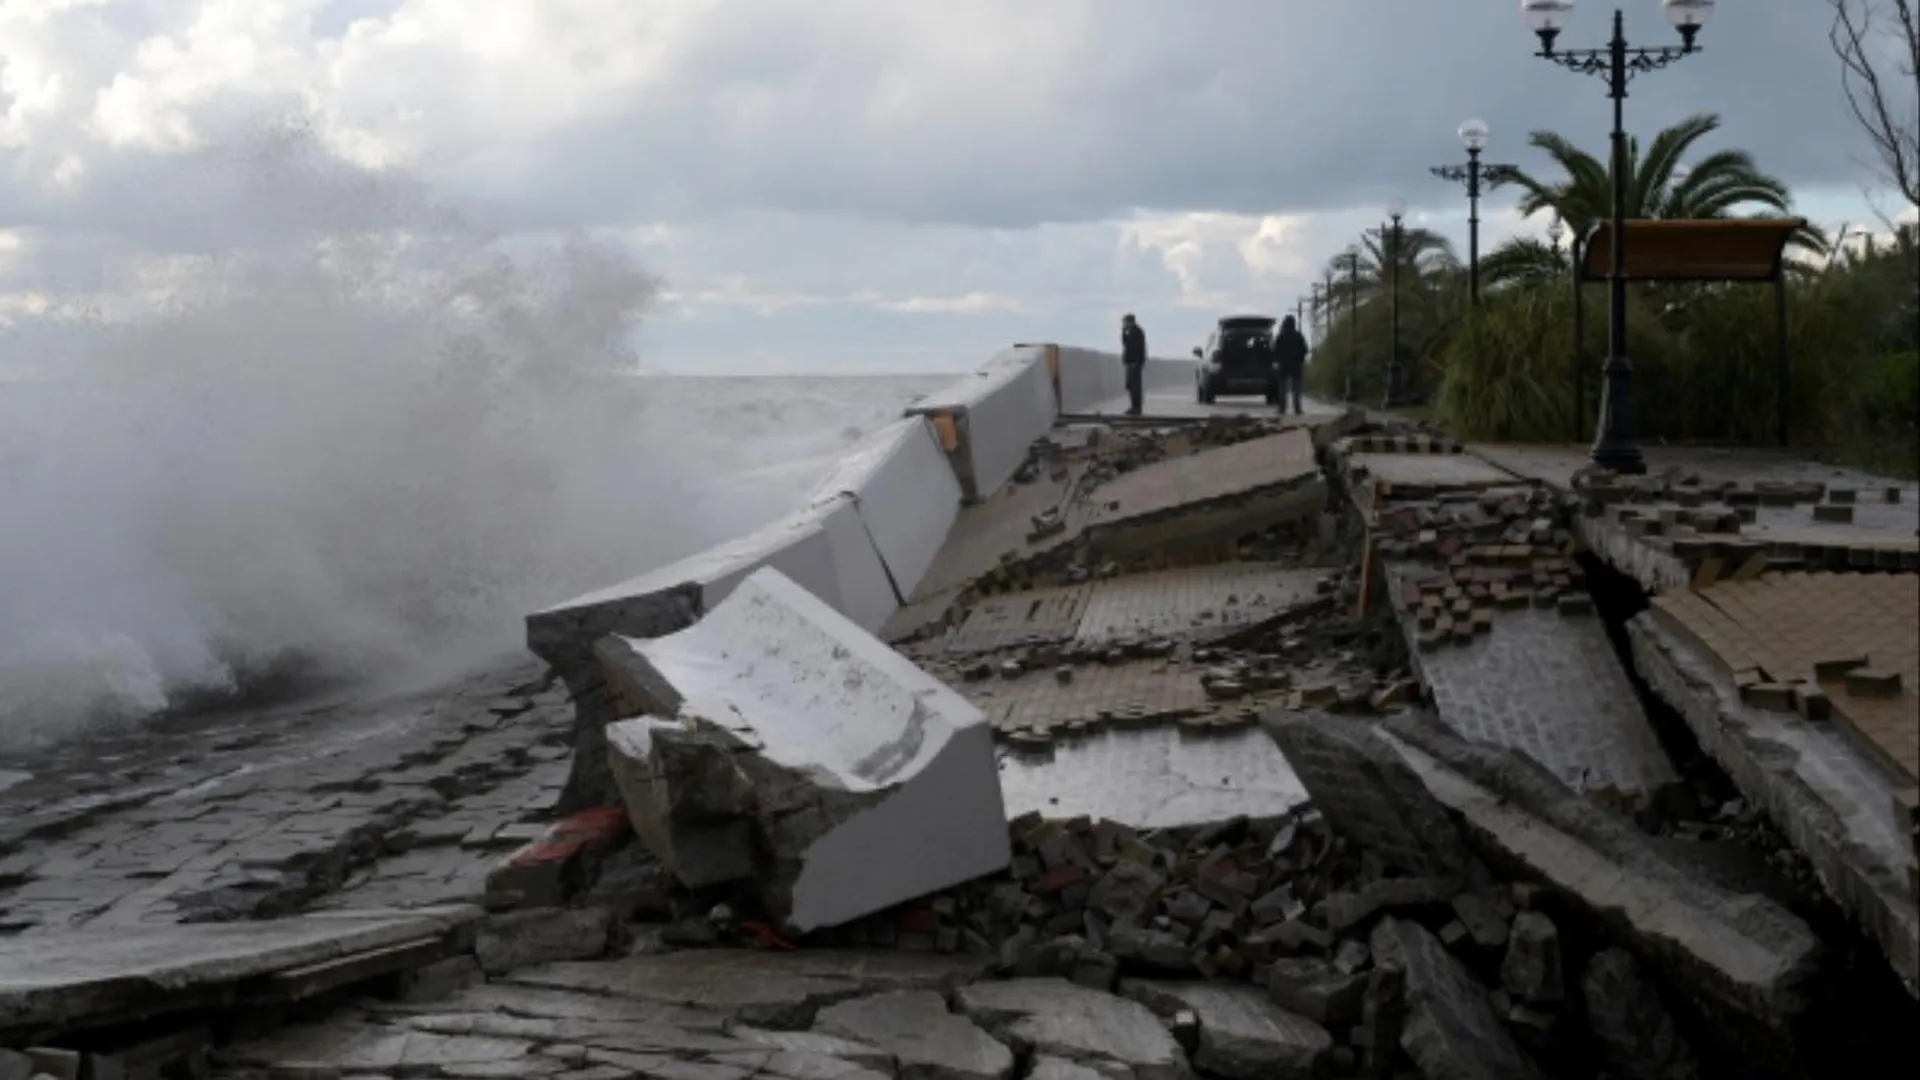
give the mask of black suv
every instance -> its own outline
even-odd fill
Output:
[[[1193,349],[1194,356],[1202,361],[1196,380],[1197,401],[1210,405],[1218,395],[1263,394],[1269,404],[1278,402],[1280,391],[1278,373],[1273,361],[1272,344],[1277,319],[1266,316],[1243,315],[1221,318],[1205,347]]]

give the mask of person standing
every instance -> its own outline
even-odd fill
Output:
[[[1143,414],[1143,374],[1147,356],[1147,346],[1144,332],[1137,322],[1134,315],[1130,313],[1123,316],[1121,332],[1121,355],[1125,377],[1125,383],[1130,405],[1125,415],[1135,417]]]
[[[1272,345],[1279,384],[1279,412],[1284,415],[1290,395],[1294,414],[1299,415],[1303,413],[1301,399],[1304,368],[1309,350],[1306,339],[1297,327],[1295,318],[1290,315],[1284,317]]]

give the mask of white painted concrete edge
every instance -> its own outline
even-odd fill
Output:
[[[750,572],[771,565],[858,625],[876,631],[912,595],[947,539],[969,484],[978,497],[992,496],[1019,470],[1033,441],[1049,432],[1060,412],[1072,412],[1125,393],[1118,354],[1046,345],[1022,345],[1003,350],[976,371],[912,404],[902,419],[874,432],[835,466],[802,506],[766,526],[657,569],[529,615],[527,644],[535,653],[556,664],[589,653],[593,638],[606,633],[648,633],[667,597],[697,595],[701,611],[712,611]],[[1195,363],[1153,358],[1144,373],[1147,388],[1191,384]],[[944,419],[959,444],[946,451],[939,432]]]

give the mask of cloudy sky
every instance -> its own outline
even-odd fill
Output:
[[[423,197],[513,235],[590,229],[634,245],[668,290],[640,342],[648,366],[668,371],[948,371],[967,368],[1013,340],[1108,343],[1119,311],[1139,312],[1158,354],[1183,353],[1221,310],[1290,306],[1324,262],[1401,196],[1415,219],[1465,242],[1465,195],[1426,170],[1462,157],[1454,131],[1469,116],[1492,125],[1490,160],[1538,166],[1524,135],[1547,127],[1602,150],[1609,117],[1602,83],[1538,60],[1512,0],[639,0],[0,0],[0,317],[19,323],[143,286],[161,269],[216,247],[258,242],[286,218],[326,213],[323,199],[291,199],[284,211],[235,213],[205,168],[175,168],[261,115],[306,116],[343,164],[417,178]],[[1863,145],[1846,113],[1819,0],[1723,3],[1700,56],[1635,82],[1628,125],[1644,133],[1700,110],[1724,116],[1717,145],[1742,146],[1797,189],[1801,212],[1827,225],[1865,217]],[[1673,39],[1655,0],[1622,0],[1636,41],[1662,45]],[[1599,44],[1610,7],[1584,2],[1564,45]],[[1487,208],[1486,245],[1524,228],[1498,199]]]

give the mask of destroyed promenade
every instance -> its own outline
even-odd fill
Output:
[[[529,658],[431,692],[180,721],[46,753],[0,794],[0,1080],[166,1077],[549,1077],[567,1080],[1220,1080],[1822,1077],[1907,1075],[1920,1062],[1915,777],[1920,768],[1920,493],[1913,487],[1764,451],[1650,448],[1647,476],[1594,473],[1577,447],[1466,446],[1397,418],[1323,405],[1277,418],[1268,407],[1195,404],[1191,363],[1151,361],[1147,417],[1126,419],[1116,356],[1043,344],[1014,347],[869,437],[796,511],[751,535],[527,617]]]

